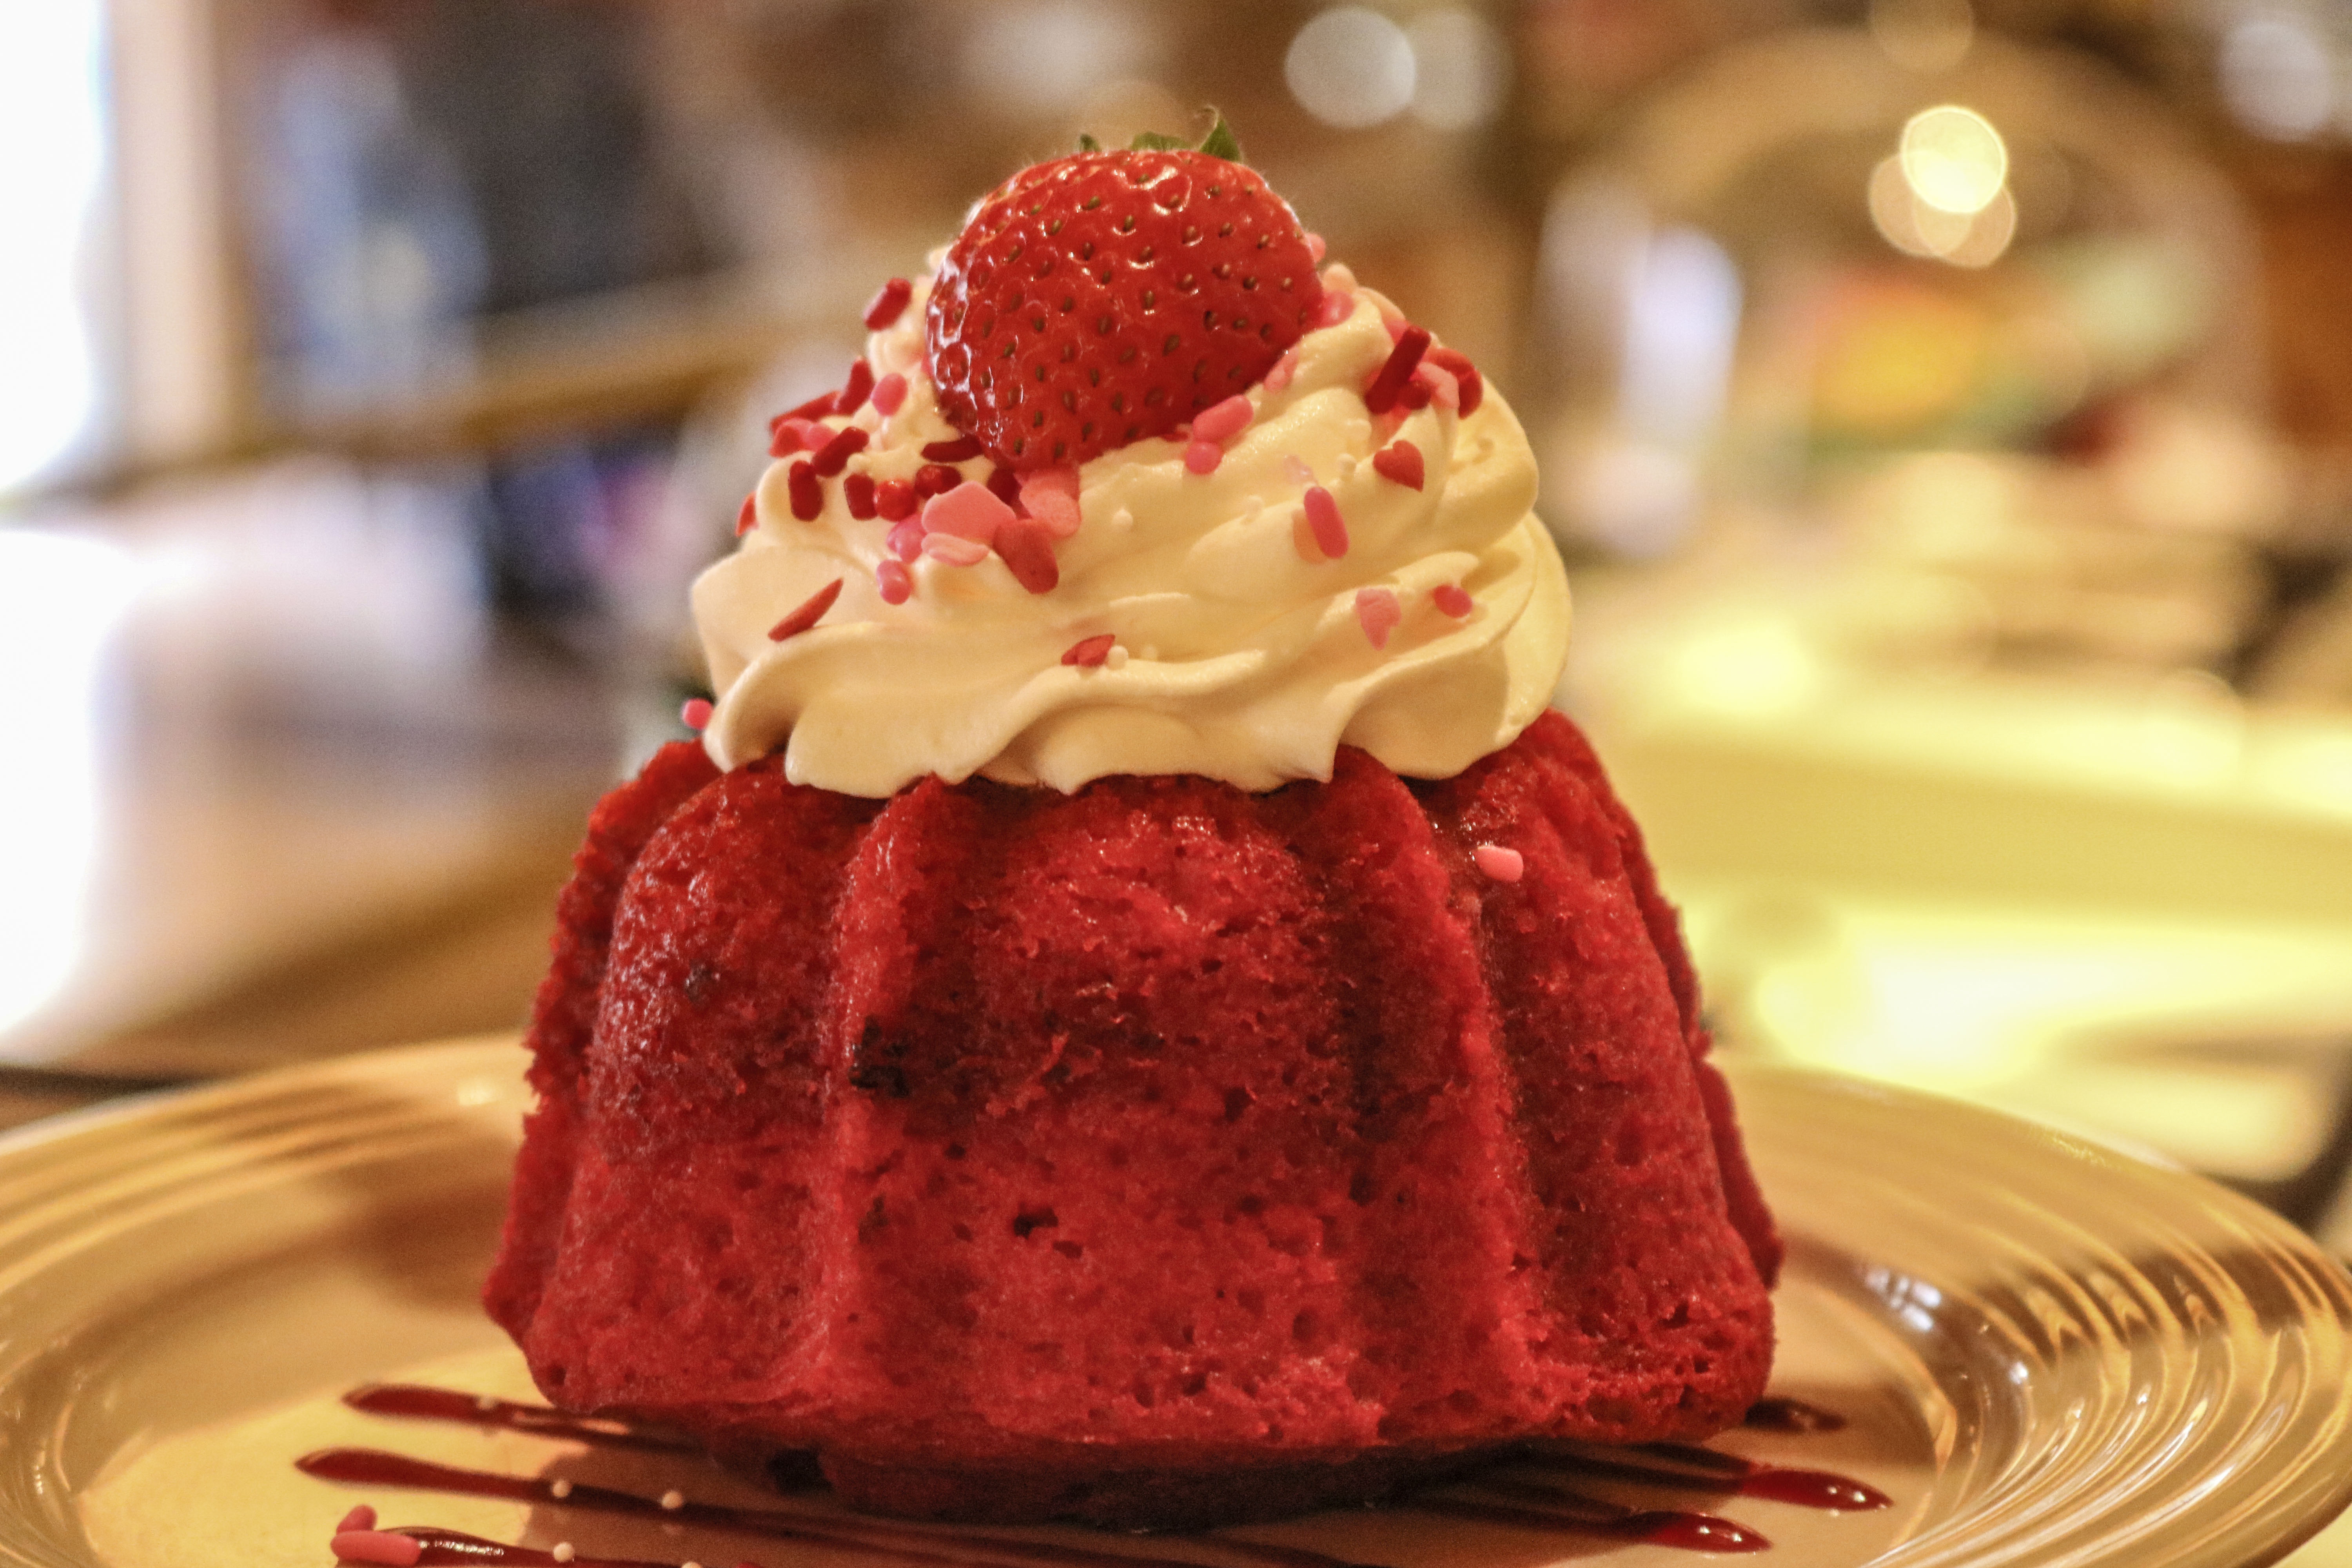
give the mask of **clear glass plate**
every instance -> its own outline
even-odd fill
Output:
[[[1948,1102],[1781,1069],[1735,1063],[1734,1080],[1752,1155],[1792,1245],[1773,1389],[1845,1415],[1838,1433],[1731,1432],[1713,1445],[1767,1461],[1844,1472],[1890,1494],[1892,1509],[1832,1515],[1754,1498],[1699,1501],[1629,1484],[1610,1494],[1637,1506],[1698,1508],[1740,1521],[1776,1542],[1759,1563],[2249,1568],[2273,1561],[2321,1526],[2352,1496],[2352,1412],[2345,1387],[2352,1281],[2289,1226],[2211,1184],[2057,1133]],[[296,1473],[294,1456],[332,1443],[394,1447],[447,1462],[757,1500],[716,1470],[649,1484],[642,1460],[518,1435],[361,1415],[336,1397],[362,1381],[434,1381],[527,1397],[528,1379],[473,1299],[497,1229],[522,1097],[520,1052],[501,1039],[359,1057],[63,1121],[0,1142],[0,1563],[42,1568],[243,1568],[328,1563],[327,1535],[358,1494]],[[1689,1566],[1706,1559],[1666,1548],[1380,1509],[1232,1532],[1402,1568],[1520,1568],[1572,1558]],[[510,1541],[675,1562],[850,1564],[845,1554],[494,1501],[376,1492],[388,1523],[433,1522]],[[1016,1534],[1231,1566],[1217,1536],[1150,1542],[1042,1530]]]

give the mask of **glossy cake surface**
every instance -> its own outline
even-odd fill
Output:
[[[1536,1436],[1626,1441],[1702,1436],[1737,1421],[1765,1384],[1778,1247],[1706,1050],[1688,963],[1632,825],[1572,725],[1548,713],[1507,747],[1446,781],[1405,781],[1361,752],[1341,749],[1331,779],[1255,794],[1194,776],[1105,777],[1075,793],[927,781],[879,800],[791,784],[772,759],[719,773],[695,747],[672,746],[601,805],[580,858],[531,1037],[538,1094],[488,1302],[557,1404],[673,1423],[738,1456],[814,1450],[848,1502],[889,1512],[1169,1524],[1276,1513],[1369,1495],[1480,1449]],[[1480,845],[1517,851],[1515,880],[1480,868]]]

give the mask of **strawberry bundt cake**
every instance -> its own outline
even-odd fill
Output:
[[[1778,1245],[1713,1068],[1675,920],[1589,747],[1547,703],[1566,647],[1565,577],[1532,509],[1535,469],[1515,420],[1472,368],[1322,257],[1287,207],[1215,137],[1203,149],[1091,150],[1024,172],[983,202],[927,281],[883,289],[846,386],[776,422],[776,463],[744,513],[743,545],[697,584],[696,606],[719,695],[699,745],[672,744],[599,806],[580,857],[531,1034],[537,1093],[488,1301],[558,1405],[683,1426],[738,1459],[811,1453],[853,1506],[919,1516],[1194,1525],[1360,1500],[1528,1438],[1692,1439],[1737,1422],[1765,1384]]]

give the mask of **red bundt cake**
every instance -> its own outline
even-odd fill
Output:
[[[1092,151],[1025,172],[982,203],[932,278],[884,289],[845,388],[777,419],[773,466],[695,601],[719,701],[595,812],[533,1023],[532,1113],[487,1302],[559,1405],[677,1425],[739,1459],[812,1453],[851,1504],[904,1514],[1194,1525],[1364,1499],[1520,1440],[1699,1438],[1738,1420],[1767,1378],[1778,1246],[1706,1050],[1691,970],[1633,829],[1579,732],[1546,706],[1565,657],[1569,604],[1523,434],[1473,367],[1339,268],[1216,137],[1208,150]]]

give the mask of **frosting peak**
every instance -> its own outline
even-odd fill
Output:
[[[843,793],[881,797],[926,774],[1074,789],[1103,774],[1188,773],[1255,790],[1330,774],[1338,745],[1356,744],[1408,776],[1449,776],[1509,742],[1546,708],[1564,664],[1569,616],[1565,574],[1533,507],[1536,465],[1516,417],[1491,390],[1463,416],[1443,388],[1423,408],[1370,414],[1363,393],[1391,356],[1393,309],[1370,291],[1339,292],[1325,318],[1247,397],[1248,424],[1220,442],[1146,438],[1097,457],[1076,470],[1076,531],[1061,502],[1038,499],[1024,538],[973,558],[985,509],[963,501],[940,514],[939,543],[902,562],[915,521],[853,516],[845,482],[824,479],[813,517],[794,515],[794,456],[772,464],[756,493],[756,526],[695,584],[694,609],[719,699],[704,739],[714,762],[731,768],[783,744],[788,777]],[[910,308],[868,339],[874,375],[903,377],[904,395],[821,423],[866,436],[845,471],[872,482],[916,480],[927,445],[955,442],[923,370],[921,285]],[[812,629],[770,637],[836,579],[840,595]],[[1242,408],[1201,415],[1196,435],[1223,435]],[[992,465],[976,457],[953,465],[964,480],[986,480]],[[1037,548],[1052,550],[1052,587],[1035,592]],[[796,481],[805,513],[812,473]]]

